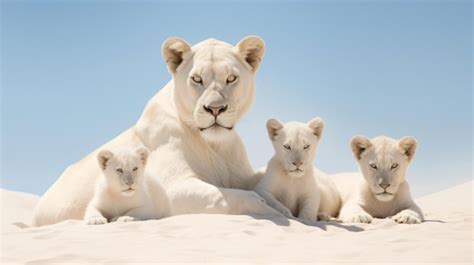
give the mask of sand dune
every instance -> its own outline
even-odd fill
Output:
[[[321,222],[318,227],[312,227],[282,218],[274,217],[214,215],[185,215],[151,221],[127,223],[115,223],[99,226],[86,226],[81,221],[72,220],[53,225],[36,228],[28,227],[34,205],[38,198],[33,195],[2,190],[2,231],[1,264],[27,263],[32,264],[75,263],[105,263],[109,264],[146,262],[153,263],[164,262],[216,262],[220,263],[235,262],[317,262],[334,263],[338,262],[386,264],[404,262],[415,264],[426,263],[451,264],[458,263],[473,264],[473,226],[472,195],[473,181],[421,198],[417,201],[425,212],[428,221],[420,225],[399,225],[388,219],[378,219],[372,224],[341,224],[334,222]]]

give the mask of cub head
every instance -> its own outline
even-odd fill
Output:
[[[417,140],[413,137],[404,137],[399,140],[395,140],[384,136],[380,136],[372,139],[372,140],[364,136],[354,136],[351,141],[352,152],[357,161],[362,174],[369,185],[371,190],[377,199],[381,201],[390,201],[397,193],[399,185],[404,182],[407,169],[414,156],[417,145]]]
[[[234,126],[250,107],[254,100],[255,92],[255,74],[264,55],[265,47],[263,40],[256,36],[250,36],[243,39],[235,46],[213,39],[206,40],[191,47],[185,40],[174,37],[167,39],[162,46],[162,54],[167,63],[169,71],[172,75],[175,88],[174,93],[175,103],[181,120],[188,126],[196,130],[208,141],[214,142],[225,141],[234,131]]]
[[[324,128],[324,121],[320,118],[314,118],[306,124],[298,122],[289,122],[284,124],[274,119],[268,120],[266,125],[269,137],[272,142],[275,152],[276,157],[285,171],[292,177],[300,177],[308,170],[312,167],[312,163],[315,158],[317,146],[321,138]]]
[[[99,165],[103,172],[108,186],[111,189],[126,196],[130,196],[134,194],[137,189],[141,186],[143,179],[143,173],[148,157],[148,150],[144,148],[140,148],[135,151],[125,150],[121,150],[114,152],[107,150],[103,150],[99,152],[97,157]]]

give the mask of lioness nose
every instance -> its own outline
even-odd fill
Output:
[[[209,113],[216,117],[227,110],[228,105],[223,106],[207,106],[203,105],[204,110]]]
[[[384,189],[384,190],[391,186],[391,184],[380,184],[378,185]]]
[[[293,162],[292,164],[298,167],[304,164],[303,163],[302,161],[298,162]]]

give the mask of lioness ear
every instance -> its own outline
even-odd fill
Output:
[[[273,142],[278,134],[278,130],[282,129],[284,127],[282,123],[275,119],[269,119],[266,124],[266,129],[267,127],[268,135]]]
[[[142,147],[138,149],[137,148],[136,152],[138,156],[139,156],[141,160],[143,165],[145,165],[147,161],[149,155],[149,151],[146,148]]]
[[[362,159],[361,158],[361,156],[364,151],[372,146],[370,139],[364,136],[354,136],[351,140],[351,146],[354,157],[358,160]]]
[[[253,36],[248,36],[241,40],[237,45],[237,51],[247,63],[251,66],[253,71],[256,71],[265,52],[265,46],[264,42],[260,37],[252,35]]]
[[[417,146],[417,142],[415,138],[410,136],[406,136],[408,137],[402,137],[399,141],[399,146],[404,154],[407,156],[409,161],[410,161],[413,159]]]
[[[168,66],[168,68],[171,73],[175,73],[177,69],[181,64],[191,50],[191,46],[184,40],[180,38],[176,37],[173,37],[166,39],[162,46],[162,54]]]
[[[103,150],[99,152],[97,157],[99,164],[99,165],[102,170],[105,170],[107,166],[108,161],[110,161],[110,160],[114,155],[111,151],[107,150]]]
[[[321,138],[325,125],[323,120],[321,118],[317,117],[308,122],[308,126],[318,138],[319,139]]]

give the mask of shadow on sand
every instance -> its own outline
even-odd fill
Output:
[[[343,224],[337,221],[319,221],[309,224],[305,224],[301,223],[301,224],[319,228],[322,230],[326,231],[328,226],[333,226],[339,228],[344,229],[351,232],[359,232],[364,231],[364,229],[358,226],[346,224]],[[251,217],[258,220],[267,220],[272,222],[277,225],[282,226],[289,226],[291,222],[290,221],[289,219],[281,215],[264,215],[252,214]]]

